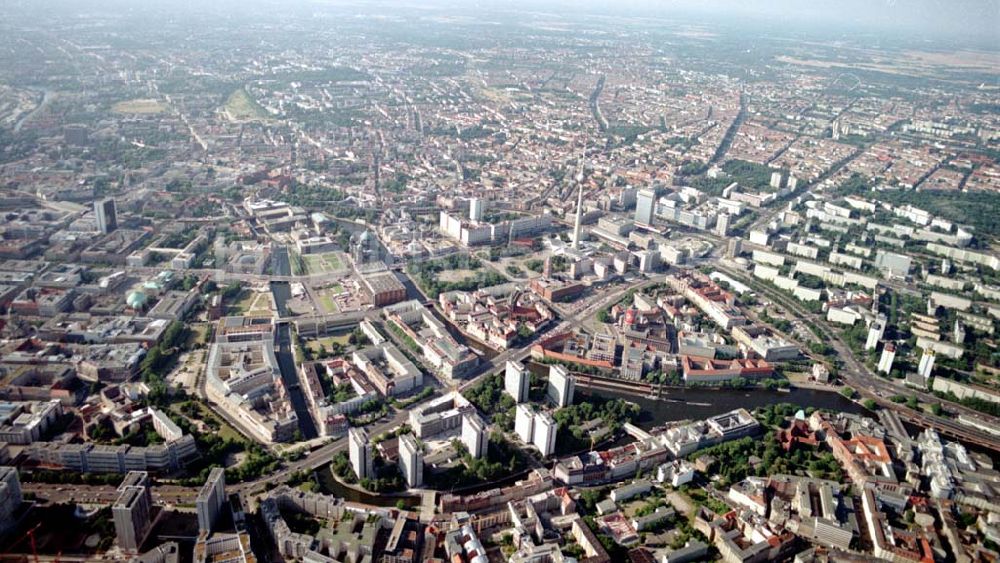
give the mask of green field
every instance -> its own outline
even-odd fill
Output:
[[[321,346],[329,350],[331,349],[333,344],[336,343],[344,347],[350,346],[349,340],[350,334],[345,332],[344,334],[326,337],[308,341],[306,345],[314,354],[318,354]]]
[[[112,106],[112,111],[116,113],[127,114],[157,114],[165,111],[166,106],[158,101],[150,99],[138,99],[119,102]]]
[[[202,419],[206,420],[213,419],[221,426],[216,433],[223,439],[230,439],[239,442],[246,442],[248,439],[235,429],[203,403],[199,401],[195,401],[202,414]],[[184,416],[178,407],[179,404],[170,405],[170,410],[175,413]]]
[[[227,304],[227,314],[233,315],[237,315],[259,313],[270,313],[271,309],[270,298],[268,294],[249,291],[244,289],[239,294],[237,301]]]
[[[339,306],[334,302],[333,296],[329,290],[321,291],[318,296],[319,303],[327,314],[337,313],[339,310]]]
[[[323,254],[307,255],[302,256],[308,274],[309,273],[322,273],[343,270],[343,263],[337,251]]]
[[[225,104],[224,109],[230,120],[237,121],[263,119],[267,117],[267,111],[249,95],[245,88],[239,88],[230,95]]]

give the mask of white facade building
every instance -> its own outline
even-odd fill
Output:
[[[413,435],[408,433],[399,437],[399,463],[401,471],[409,487],[414,488],[419,487],[423,485],[423,454],[421,446],[417,440]]]
[[[515,432],[524,444],[532,444],[534,435],[534,420],[535,412],[533,407],[527,403],[523,403],[516,406],[515,427]]]
[[[557,424],[551,416],[547,413],[542,412],[535,415],[534,420],[534,430],[533,443],[539,450],[544,457],[548,457],[554,453],[557,429]]]
[[[526,402],[529,396],[530,380],[530,373],[521,362],[511,361],[507,361],[505,371],[505,391],[518,403]]]
[[[486,458],[488,453],[488,430],[483,420],[476,413],[468,413],[463,416],[461,438],[463,444],[473,458]]]
[[[352,467],[358,479],[368,479],[372,478],[374,474],[372,464],[372,460],[371,447],[367,433],[362,428],[351,428],[349,431],[349,456]]]
[[[548,397],[554,402],[557,407],[565,407],[572,404],[574,395],[575,383],[574,379],[565,367],[558,365],[551,365],[549,371],[549,376],[547,390]]]

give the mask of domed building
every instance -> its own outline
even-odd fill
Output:
[[[148,297],[143,291],[135,290],[127,294],[126,301],[127,306],[135,311],[144,310],[148,303]]]

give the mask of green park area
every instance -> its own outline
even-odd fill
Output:
[[[267,113],[261,105],[252,98],[245,88],[239,88],[230,95],[225,104],[224,111],[230,120],[237,121],[260,119],[267,117]]]
[[[312,274],[317,273],[324,273],[342,270],[344,266],[342,260],[337,252],[329,252],[331,253],[303,255],[302,259],[305,265],[306,273]]]
[[[112,111],[121,114],[156,114],[161,113],[166,110],[166,106],[157,100],[147,99],[138,99],[119,102],[112,106]]]

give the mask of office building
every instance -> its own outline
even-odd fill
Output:
[[[549,376],[547,391],[547,395],[557,407],[564,407],[572,404],[573,400],[575,385],[574,378],[571,376],[566,368],[560,365],[550,365]]]
[[[368,435],[362,428],[351,428],[349,431],[349,456],[353,470],[359,480],[372,478],[374,474],[372,463],[371,445],[370,444]]]
[[[533,442],[544,457],[548,457],[554,453],[557,429],[557,424],[551,416],[547,413],[537,413],[534,418],[534,431]]]
[[[102,199],[94,202],[94,209],[97,227],[100,232],[105,234],[110,233],[117,229],[117,223],[116,204],[113,198]]]
[[[412,434],[408,433],[399,437],[399,463],[400,469],[409,487],[414,488],[422,486],[423,482],[423,454],[421,446],[415,437]]]
[[[505,372],[505,391],[518,403],[526,402],[529,398],[530,380],[530,373],[521,362],[511,361],[507,361]]]
[[[138,552],[151,525],[152,502],[148,476],[145,472],[129,472],[118,489],[119,495],[112,508],[112,513],[118,542],[121,549],[126,552]]]
[[[655,208],[656,198],[655,190],[650,189],[642,189],[637,194],[636,205],[635,222],[639,224],[648,225],[652,225]]]
[[[8,532],[16,524],[16,519],[14,514],[23,502],[23,496],[19,480],[19,476],[16,468],[8,466],[0,466],[0,534]]]
[[[463,444],[473,458],[486,458],[488,453],[488,430],[483,420],[475,413],[468,413],[463,417],[461,438]]]
[[[217,519],[225,502],[225,469],[217,467],[212,469],[206,482],[201,489],[196,499],[196,508],[200,532],[211,533]]]
[[[925,381],[931,377],[935,361],[936,353],[932,350],[929,349],[924,351],[919,363],[918,369],[918,373]]]
[[[524,444],[532,444],[534,433],[534,423],[535,409],[528,403],[523,403],[516,406],[515,425],[515,432]]]

